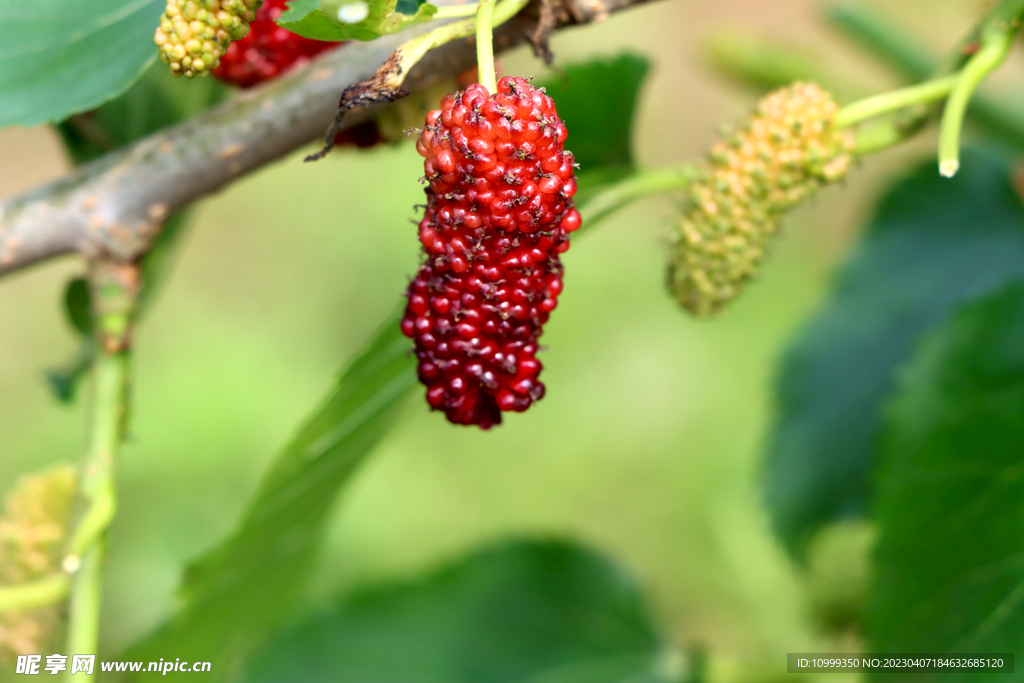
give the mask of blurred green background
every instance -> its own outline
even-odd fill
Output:
[[[786,651],[829,651],[811,622],[796,570],[772,536],[757,494],[757,461],[770,418],[773,366],[785,343],[824,295],[830,273],[868,214],[875,193],[934,140],[929,136],[872,160],[852,175],[845,188],[833,188],[793,215],[765,275],[723,318],[691,321],[663,291],[663,239],[674,208],[664,198],[637,204],[578,241],[566,256],[566,290],[543,338],[547,396],[537,406],[488,433],[451,426],[417,395],[340,503],[308,597],[311,602],[382,579],[413,575],[489,541],[517,535],[571,535],[615,557],[640,578],[671,644],[707,646],[723,679],[759,663],[778,665]],[[418,261],[412,206],[422,200],[420,159],[411,144],[370,152],[342,151],[315,165],[303,165],[300,152],[199,203],[170,278],[136,334],[132,428],[120,467],[121,507],[112,530],[103,619],[104,646],[114,653],[169,616],[182,565],[230,531],[268,461],[332,384],[337,371],[393,309]],[[791,42],[818,54],[853,82],[884,90],[896,81],[823,24],[824,3],[813,0],[672,0],[641,7],[596,26],[557,34],[551,42],[559,63],[631,49],[649,57],[654,69],[640,101],[634,144],[640,165],[652,166],[696,158],[712,143],[719,124],[736,120],[757,97],[714,74],[701,55],[704,40],[720,28],[741,29]],[[19,474],[57,461],[76,460],[84,444],[84,391],[70,408],[56,403],[43,379],[45,370],[70,360],[78,344],[59,307],[65,281],[83,270],[81,261],[68,259],[0,280],[0,489],[9,489]],[[55,134],[43,129],[0,131],[0,198],[62,174],[69,166]],[[903,24],[939,53],[989,4],[980,0],[866,1]],[[545,75],[543,66],[523,48],[499,59],[505,73]]]

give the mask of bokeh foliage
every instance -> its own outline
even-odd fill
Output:
[[[900,388],[886,412],[886,430],[877,477],[877,500],[872,511],[879,525],[875,578],[870,602],[868,638],[873,651],[1015,653],[1019,659],[1024,635],[1024,613],[1021,609],[1024,581],[1024,529],[1020,523],[1024,510],[1024,313],[1024,284],[1015,283],[998,293],[956,313],[920,347],[912,363],[901,373]],[[972,681],[985,674],[954,672],[932,678],[943,681]]]
[[[869,651],[895,653],[1021,653],[1021,589],[1020,480],[1024,406],[1024,357],[1020,338],[1024,329],[1024,207],[1011,181],[1011,167],[997,158],[974,152],[964,156],[965,166],[953,181],[938,177],[930,160],[893,186],[881,202],[871,227],[838,278],[832,296],[787,353],[779,385],[780,411],[766,463],[768,502],[782,537],[798,555],[826,526],[839,520],[868,516],[877,526],[877,545],[871,553],[869,591],[858,607]],[[974,681],[991,674],[962,670],[924,676],[927,680]],[[922,680],[923,674],[871,673],[882,680]]]
[[[411,583],[368,588],[281,634],[252,662],[244,679],[253,683],[282,683],[299,680],[424,683],[502,683],[506,681],[547,681],[599,683],[667,683],[680,678],[663,659],[665,650],[652,622],[639,587],[610,562],[595,554],[565,541],[520,541],[486,549]]]
[[[1024,209],[1011,183],[1007,163],[972,152],[964,156],[964,169],[952,180],[941,178],[927,160],[887,191],[861,241],[835,279],[831,295],[785,353],[777,385],[778,413],[765,463],[766,497],[776,528],[789,547],[799,554],[818,528],[833,520],[864,515],[870,505],[871,483],[883,404],[894,389],[896,369],[909,358],[923,334],[942,321],[956,306],[992,292],[1008,280],[1024,275]]]

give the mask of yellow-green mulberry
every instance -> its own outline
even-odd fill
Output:
[[[23,476],[7,499],[3,514],[0,518],[0,585],[20,584],[43,578],[59,570],[67,542],[78,488],[76,472],[72,466],[62,465],[37,474]],[[0,614],[0,658],[9,659],[20,654],[35,654],[54,651],[55,642],[65,621],[65,610],[62,604]]]
[[[839,108],[829,93],[811,83],[796,83],[765,96],[740,130],[717,142],[689,191],[689,196],[673,235],[669,266],[669,286],[680,303],[694,315],[705,316],[719,312],[755,276],[784,214],[816,191],[820,186],[844,178],[851,164],[854,141],[853,132],[836,130],[830,125]]]
[[[172,73],[190,78],[206,75],[218,66],[231,41],[245,36],[262,0],[167,0],[166,8],[155,34],[155,42],[158,47],[161,60],[169,65]]]

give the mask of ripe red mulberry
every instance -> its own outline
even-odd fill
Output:
[[[486,429],[501,422],[501,411],[523,411],[544,395],[545,387],[538,379],[542,366],[536,357],[539,337],[563,287],[563,268],[558,256],[569,248],[569,233],[580,226],[580,215],[572,205],[576,187],[572,153],[564,150],[567,129],[557,115],[553,99],[521,78],[502,78],[494,95],[478,83],[442,100],[441,109],[429,112],[417,149],[424,158],[427,204],[418,232],[427,259],[411,284],[401,330],[415,341],[419,378],[427,388],[427,402],[455,424],[474,424]]]
[[[293,33],[277,25],[276,20],[285,11],[287,0],[264,0],[263,4],[256,12],[254,20],[250,22],[248,35],[230,44],[220,61],[220,66],[211,71],[216,78],[243,88],[249,88],[274,78],[282,73],[324,51],[339,46],[340,42],[327,42],[309,39]]]

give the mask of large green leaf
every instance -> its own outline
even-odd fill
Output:
[[[1018,659],[1024,650],[1024,375],[1024,285],[1017,283],[995,296],[958,312],[918,353],[902,377],[901,390],[890,406],[877,486],[876,520],[880,532],[868,620],[868,639],[873,652],[1016,652]],[[933,676],[936,681],[963,681],[986,677],[982,674],[956,673]]]
[[[609,562],[591,552],[564,542],[516,542],[479,553],[412,583],[382,587],[357,594],[331,610],[293,628],[270,643],[250,665],[245,680],[254,683],[290,683],[294,681],[331,681],[339,683],[610,683],[650,683],[669,680],[657,671],[662,647],[636,584]]]
[[[153,35],[165,4],[164,0],[90,0],[79,2],[60,0],[0,0],[0,127],[18,124],[26,126],[61,120],[74,113],[91,109],[124,91],[156,56]]]
[[[415,24],[429,21],[438,10],[438,6],[419,0],[314,0],[291,0],[288,9],[277,21],[279,25],[296,34],[313,39],[327,41],[337,41],[354,40],[369,41],[388,34],[395,33]],[[366,13],[365,18],[353,23],[342,22],[339,18],[344,12],[360,5]]]
[[[573,64],[566,67],[563,77],[542,80],[537,83],[555,100],[560,118],[565,121],[569,132],[566,145],[573,153],[581,173],[581,183],[588,174],[597,174],[608,180],[623,176],[633,168],[632,139],[633,126],[638,98],[650,65],[642,55],[625,53],[614,57]]]
[[[892,390],[895,368],[907,359],[920,335],[942,321],[956,304],[982,296],[1024,272],[1024,209],[1013,190],[1007,165],[977,153],[968,153],[955,180],[941,178],[929,160],[888,192],[862,242],[839,275],[830,298],[792,344],[783,361],[777,387],[778,415],[765,463],[766,498],[777,529],[790,548],[798,551],[822,523],[865,512],[880,420],[879,406]]]
[[[327,517],[340,489],[390,427],[416,378],[408,340],[400,334],[398,315],[393,315],[345,371],[333,392],[272,465],[237,530],[227,540],[187,568],[180,597],[182,606],[172,622],[129,652],[129,659],[163,658],[170,651],[183,658],[224,662],[232,662],[292,607],[320,540]],[[227,675],[226,666],[222,666],[217,678]]]

